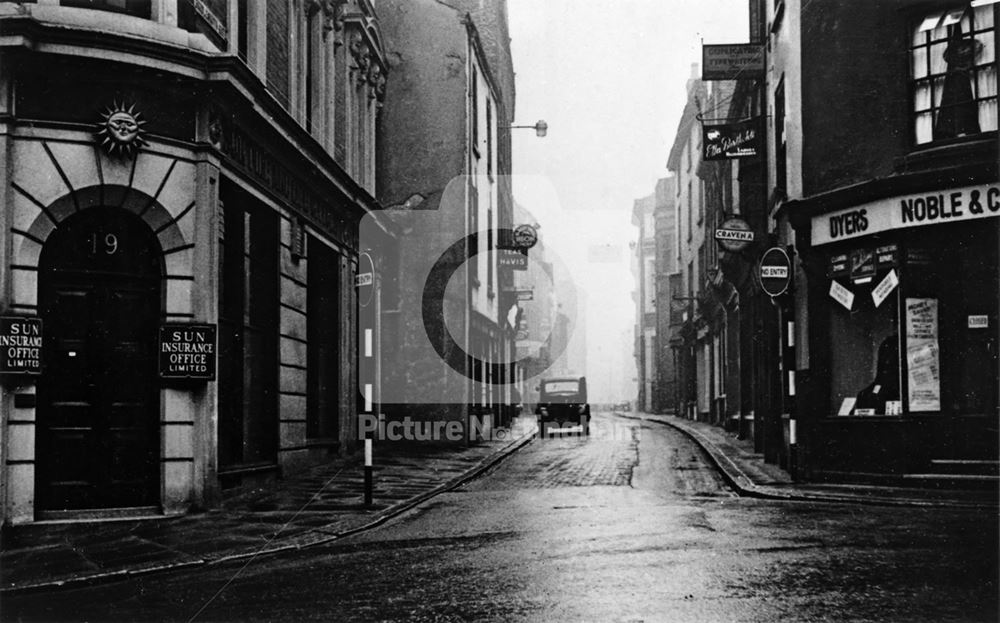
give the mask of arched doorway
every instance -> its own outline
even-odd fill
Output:
[[[140,218],[120,208],[88,208],[65,219],[46,241],[40,258],[38,296],[39,314],[43,323],[43,373],[38,382],[36,454],[36,507],[38,511],[122,508],[159,504],[159,396],[157,378],[156,344],[161,294],[161,249],[152,231]]]

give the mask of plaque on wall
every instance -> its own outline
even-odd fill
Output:
[[[158,348],[159,358],[159,374],[161,379],[175,379],[209,381],[215,380],[217,355],[216,348],[216,326],[200,324],[167,324],[160,327]]]
[[[42,328],[42,319],[31,317],[0,317],[0,374],[18,374],[37,375],[41,374]]]

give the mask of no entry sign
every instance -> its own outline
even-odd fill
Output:
[[[358,302],[361,307],[366,307],[371,303],[374,292],[374,274],[375,270],[374,263],[371,257],[368,253],[360,253],[358,271],[355,277],[355,283],[357,290]]]
[[[765,252],[760,260],[759,275],[762,290],[772,297],[776,297],[784,293],[789,286],[791,275],[791,262],[787,253],[782,247],[772,247]]]

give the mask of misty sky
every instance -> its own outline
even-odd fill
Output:
[[[537,138],[530,129],[513,132],[514,198],[535,216],[547,246],[561,257],[571,271],[575,284],[587,292],[587,373],[593,401],[635,399],[635,386],[608,388],[614,376],[610,367],[632,359],[631,328],[634,324],[633,281],[628,262],[628,243],[637,233],[630,220],[633,200],[653,193],[655,181],[667,175],[666,162],[685,101],[685,84],[691,73],[691,64],[700,61],[702,43],[738,43],[747,41],[747,0],[508,0],[517,94],[516,123],[527,125],[544,118],[550,126],[547,138]]]

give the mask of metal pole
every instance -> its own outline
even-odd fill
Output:
[[[365,454],[364,477],[364,505],[369,507],[373,505],[373,441],[371,437],[371,433],[366,433],[364,449]]]

